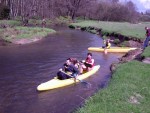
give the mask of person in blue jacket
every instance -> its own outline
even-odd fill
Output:
[[[149,45],[150,37],[150,28],[146,27],[145,26],[146,34],[146,38],[143,45],[143,49],[144,49]]]
[[[79,75],[79,71],[77,67],[74,67],[76,66],[72,63],[70,58],[69,57],[66,61],[66,62],[63,66],[58,72],[57,75],[58,79],[65,80],[63,79],[74,78],[77,79],[75,78]]]

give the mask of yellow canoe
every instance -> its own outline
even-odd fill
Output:
[[[57,77],[54,77],[54,79],[52,79],[44,83],[41,83],[37,88],[38,91],[44,91],[57,88],[62,87],[69,85],[76,83],[75,82],[73,78],[62,80],[57,79]],[[100,66],[101,65],[97,65],[93,67],[93,69],[83,74],[78,76],[78,79],[80,79],[75,81],[78,82],[80,81],[78,80],[82,80],[87,78],[94,74],[99,70]]]
[[[123,47],[112,47],[108,49],[107,48],[107,52],[128,52],[128,51],[137,49],[137,48]],[[91,51],[104,52],[104,48],[100,47],[89,47],[88,50]]]

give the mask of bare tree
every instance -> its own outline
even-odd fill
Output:
[[[127,4],[122,4],[118,1],[120,0],[0,0],[0,4],[3,4],[9,7],[10,11],[10,17],[13,18],[19,16],[25,17],[28,13],[30,18],[41,18],[45,17],[49,18],[53,18],[61,16],[69,16],[73,19],[76,17],[80,17],[78,16],[85,18],[102,20],[109,21],[136,21],[137,19],[137,13],[135,4],[132,3],[134,2],[129,1],[125,3]]]
[[[147,10],[146,10],[145,14],[150,16],[150,9],[149,9]]]

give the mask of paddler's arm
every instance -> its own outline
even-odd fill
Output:
[[[108,46],[106,47],[107,49],[111,47],[111,43],[108,43]]]

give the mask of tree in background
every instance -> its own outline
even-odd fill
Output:
[[[146,13],[145,14],[150,16],[150,9],[146,10]]]
[[[128,17],[127,21],[130,21],[134,23],[136,20],[137,22],[137,18],[138,14],[137,13],[135,4],[131,1],[129,1],[126,3],[127,11],[128,11],[127,15]]]
[[[145,14],[143,13],[140,14],[140,19],[141,21],[145,21],[149,22],[150,20],[150,9],[146,11]]]
[[[128,1],[125,3],[124,4],[119,2],[119,0],[0,0],[0,3],[2,3],[10,9],[10,13],[9,14],[12,19],[17,17],[20,16],[25,17],[29,12],[29,18],[42,19],[43,15],[46,18],[54,18],[62,16],[70,16],[72,20],[76,18],[76,17],[80,17],[86,19],[91,19],[105,21],[126,21],[134,23],[139,20],[139,14],[136,9],[136,5],[131,1]]]
[[[1,0],[0,3],[0,19],[8,19],[9,17],[10,9],[8,5],[7,6],[5,2],[7,2],[5,0]]]

